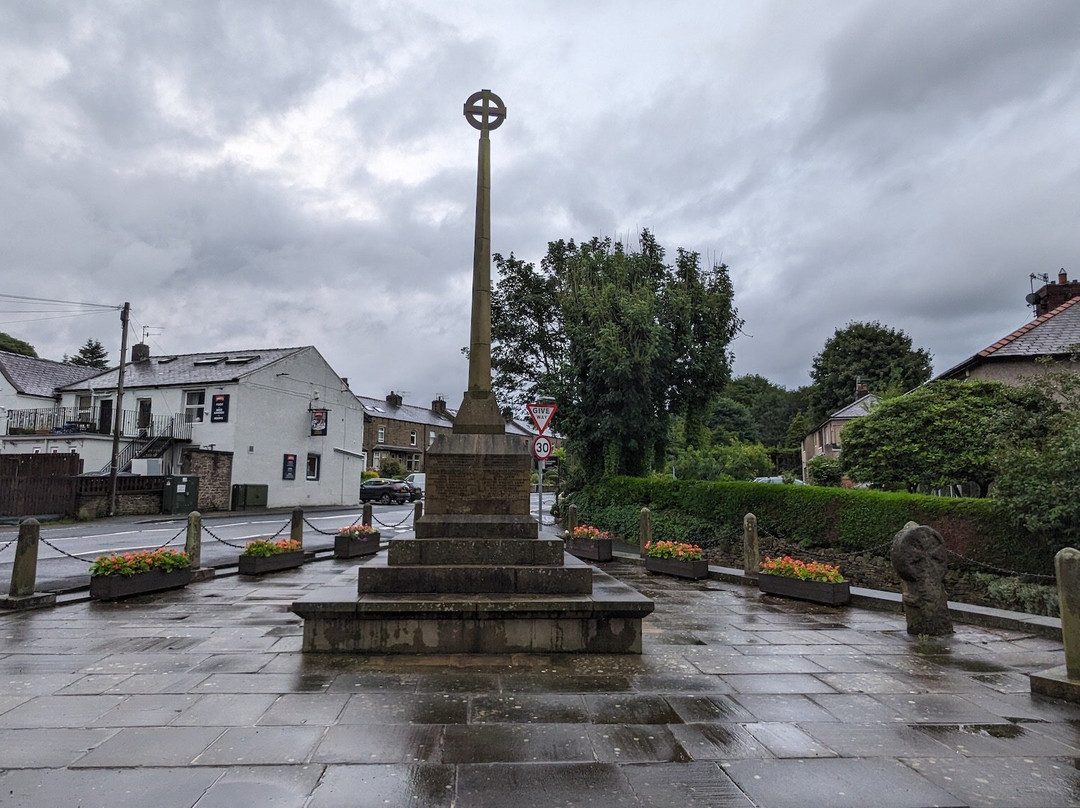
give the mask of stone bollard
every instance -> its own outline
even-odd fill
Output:
[[[185,544],[185,551],[191,561],[192,581],[202,581],[211,579],[215,577],[215,569],[211,567],[202,567],[201,562],[202,517],[199,511],[191,511],[188,516],[188,523]]]
[[[756,516],[752,513],[748,513],[744,516],[743,525],[743,566],[744,576],[747,580],[754,581],[758,578],[761,560],[760,556],[759,541]]]
[[[291,518],[290,535],[290,539],[302,543],[303,539],[304,519],[304,511],[300,508],[295,508],[292,512]]]
[[[639,519],[639,553],[644,557],[646,546],[652,542],[652,534],[651,513],[648,508],[643,507],[640,512]]]
[[[953,633],[953,626],[948,610],[944,579],[947,567],[947,550],[940,534],[931,527],[909,522],[895,535],[891,549],[891,562],[902,582],[902,601],[909,634],[939,636]]]
[[[576,505],[572,504],[567,507],[564,529],[571,534],[578,525],[578,510]]]
[[[192,570],[197,570],[201,565],[201,544],[202,522],[201,514],[197,511],[191,511],[188,516],[188,521],[185,545],[185,551],[190,561]]]
[[[372,526],[373,509],[372,504],[368,503],[363,505],[362,514],[362,524],[368,526]]]
[[[40,537],[40,524],[36,519],[30,518],[20,522],[9,592],[7,596],[0,597],[0,608],[9,609],[27,609],[55,605],[56,594],[50,593],[35,592],[38,545]]]
[[[1055,568],[1059,597],[1059,608],[1062,625],[1062,633],[1068,678],[1080,682],[1080,550],[1068,546],[1055,555]]]
[[[423,506],[423,502],[421,500],[417,500],[414,504],[414,515],[413,520],[414,530],[417,523],[420,518],[422,518],[424,510]]]

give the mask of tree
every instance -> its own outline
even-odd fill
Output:
[[[884,393],[886,389],[909,391],[928,380],[931,374],[931,355],[923,349],[913,349],[911,338],[903,330],[895,330],[875,322],[853,322],[835,332],[826,342],[821,352],[814,357],[811,375],[813,382],[809,392],[811,421],[819,423],[834,412],[855,401],[857,381],[865,382],[870,392]]]
[[[14,337],[4,332],[0,332],[0,350],[36,358],[38,357],[36,351],[32,345],[24,341]]]
[[[750,443],[761,443],[761,434],[759,426],[753,417],[749,408],[741,403],[723,395],[713,400],[710,414],[707,423],[712,435],[712,444],[725,442],[728,437],[734,437],[740,441]]]
[[[101,342],[89,337],[76,355],[70,357],[65,355],[64,362],[69,364],[86,367],[101,369],[108,369],[107,352]]]
[[[807,467],[810,484],[818,486],[837,487],[841,486],[843,477],[841,462],[837,459],[821,455],[811,458],[807,463]]]
[[[759,443],[753,444],[745,443],[732,439],[705,449],[690,447],[680,452],[674,462],[676,478],[715,481],[738,480],[746,481],[758,476],[766,476],[773,473],[772,463],[764,446]]]
[[[790,391],[757,374],[736,377],[724,389],[725,396],[747,407],[757,426],[758,438],[767,448],[787,445],[787,432],[792,419],[801,410],[806,408],[808,391],[805,387]]]
[[[867,416],[851,421],[842,432],[841,460],[844,471],[854,480],[871,483],[876,487],[915,490],[919,484],[933,488],[974,481],[983,496],[997,475],[995,456],[1002,441],[1042,441],[1049,432],[1051,421],[1061,408],[1047,393],[1032,387],[1017,387],[989,381],[935,381],[902,396],[884,401]]]
[[[688,420],[687,443],[708,441],[704,426],[709,404],[730,376],[730,343],[740,324],[732,304],[732,289],[726,266],[719,264],[703,270],[698,254],[679,249],[674,267],[665,263],[664,250],[647,230],[641,233],[638,250],[606,238],[580,243],[553,240],[539,267],[513,257],[494,256],[500,279],[492,294],[492,359],[494,388],[500,399],[518,404],[548,394],[560,403],[554,427],[567,437],[573,456],[589,476],[605,473],[646,474],[664,459],[670,419],[676,415]]]

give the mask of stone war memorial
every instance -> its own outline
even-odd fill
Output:
[[[308,652],[375,654],[641,653],[641,620],[653,611],[653,602],[625,584],[565,552],[561,538],[540,536],[538,523],[530,514],[531,455],[526,437],[509,436],[491,388],[490,133],[506,120],[506,107],[498,96],[486,89],[473,94],[464,104],[465,119],[480,132],[479,138],[468,385],[451,434],[438,436],[427,452],[426,513],[415,523],[415,539],[390,539],[388,548],[290,606],[304,620],[303,651]]]

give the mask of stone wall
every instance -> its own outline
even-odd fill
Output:
[[[162,492],[140,492],[124,493],[118,492],[117,497],[116,516],[144,515],[162,514]],[[77,498],[77,513],[85,508],[92,516],[104,516],[108,511],[109,497],[96,494],[82,495]]]
[[[199,490],[197,508],[200,512],[221,511],[230,510],[232,502],[232,474],[233,452],[198,449],[186,449],[181,458],[181,473],[199,477]]]

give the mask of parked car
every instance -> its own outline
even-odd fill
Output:
[[[763,483],[784,484],[785,480],[783,476],[763,476],[754,478],[752,481],[756,483]],[[795,477],[790,483],[797,485],[807,485],[804,481]]]
[[[384,478],[372,478],[362,482],[359,491],[360,502],[376,501],[386,504],[392,503],[402,504],[410,500],[411,490],[409,486],[402,481]]]
[[[412,491],[411,502],[423,497],[423,490],[426,483],[426,475],[423,473],[411,473],[404,478],[404,482],[410,485]]]

